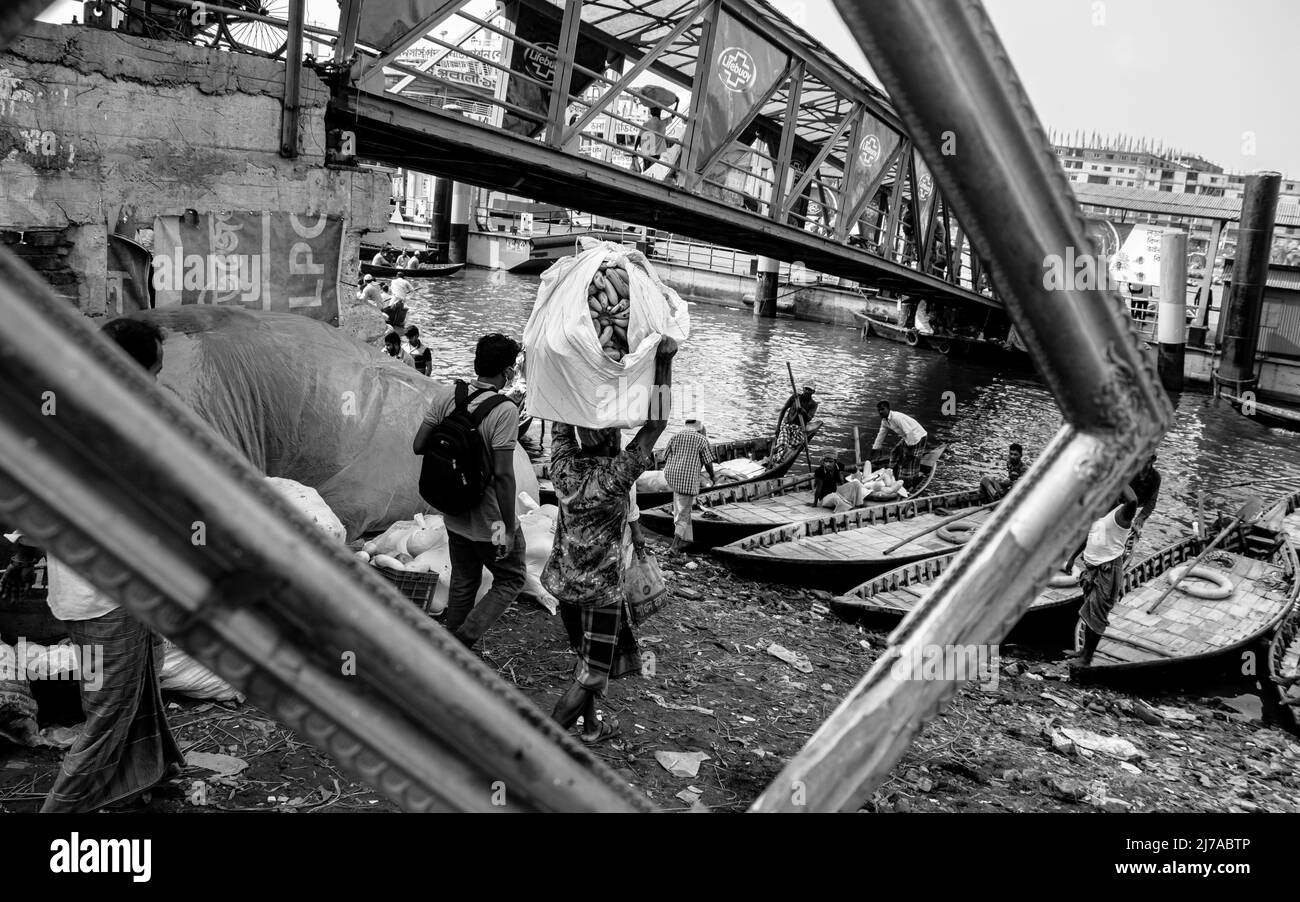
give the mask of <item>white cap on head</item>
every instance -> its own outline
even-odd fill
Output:
[[[374,276],[371,274],[365,274],[363,280],[365,282],[370,282],[374,280]]]

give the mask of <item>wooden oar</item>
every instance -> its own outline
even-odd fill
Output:
[[[995,506],[1000,502],[994,501],[945,519],[939,523],[909,537],[886,549],[883,554],[890,554],[898,549],[919,538],[936,531],[952,523],[966,518]]]
[[[1261,511],[1261,501],[1256,497],[1251,497],[1242,506],[1235,516],[1232,522],[1219,533],[1215,538],[1182,573],[1147,610],[1148,614],[1154,613],[1174,590],[1208,554],[1211,550],[1242,522],[1250,522],[1258,518]]]
[[[798,393],[792,371],[791,364],[787,360],[787,369],[790,382],[792,389],[793,402],[791,406],[791,414],[793,415],[795,409],[800,407],[798,400]],[[809,451],[807,433],[805,428],[803,439],[803,448],[806,462],[809,472],[813,473],[813,468]]]

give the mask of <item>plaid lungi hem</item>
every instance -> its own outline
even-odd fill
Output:
[[[1122,595],[1124,554],[1112,560],[1095,566],[1085,562],[1079,580],[1084,593],[1084,602],[1080,612],[1080,618],[1089,629],[1098,634],[1104,634],[1108,625],[1110,612]]]
[[[640,670],[639,649],[631,629],[625,601],[620,599],[617,603],[602,607],[581,606],[560,601],[560,614],[572,648],[577,656],[574,677],[576,683],[602,696],[609,681]]]
[[[90,620],[68,622],[69,635],[76,646],[102,649],[101,672],[95,688],[82,681],[81,696],[86,720],[82,731],[63,759],[60,770],[42,808],[42,812],[88,812],[129,798],[152,787],[162,780],[168,764],[183,765],[184,759],[168,727],[158,681],[163,655],[163,640],[121,608]]]
[[[908,445],[901,441],[896,444],[891,451],[890,458],[890,466],[893,470],[895,478],[903,481],[910,488],[920,475],[921,458],[925,453],[928,441],[928,436],[924,436],[914,445]]]

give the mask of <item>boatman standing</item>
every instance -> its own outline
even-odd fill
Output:
[[[1083,566],[1078,578],[1085,598],[1079,616],[1084,625],[1084,640],[1082,649],[1070,662],[1072,666],[1083,667],[1088,665],[1108,625],[1110,612],[1122,595],[1125,553],[1138,507],[1137,495],[1132,488],[1125,486],[1120,504],[1092,524],[1085,542],[1072,555],[1065,568],[1066,572],[1072,571],[1076,558],[1081,559]]]
[[[363,286],[359,296],[361,301],[371,305],[378,309],[383,307],[383,294],[382,289],[371,274],[365,274],[363,277]]]
[[[700,490],[701,468],[706,468],[711,483],[717,483],[713,466],[714,458],[703,423],[693,419],[688,419],[684,430],[676,434],[667,445],[664,472],[666,480],[673,493],[674,534],[669,551],[674,554],[693,541],[693,533],[691,515],[695,499]]]
[[[889,466],[893,469],[895,478],[907,484],[915,480],[920,474],[920,460],[926,449],[928,433],[916,420],[901,412],[892,411],[889,401],[880,401],[876,407],[881,420],[881,426],[872,447],[873,452],[881,450],[889,432],[895,432],[900,438],[890,452]]]

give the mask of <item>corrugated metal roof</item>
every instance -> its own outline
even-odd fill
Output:
[[[1135,187],[1079,183],[1070,183],[1079,203],[1133,211],[1229,221],[1240,220],[1241,200],[1234,198],[1156,191]],[[1290,199],[1279,199],[1275,224],[1290,227],[1300,227],[1300,203]]]

